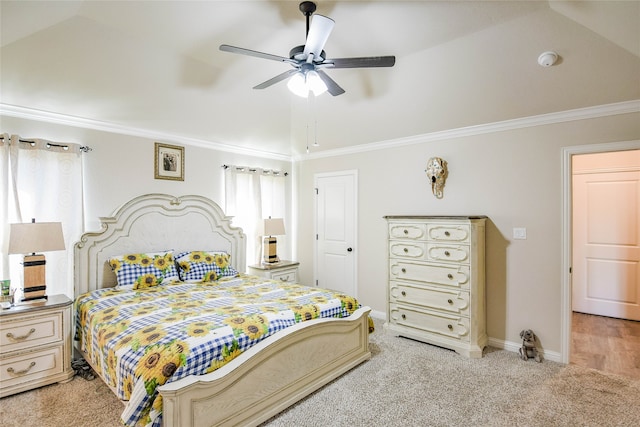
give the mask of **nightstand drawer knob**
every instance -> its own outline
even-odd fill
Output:
[[[408,248],[404,247],[406,248],[403,249],[405,253],[408,253]]]
[[[452,299],[449,299],[447,300],[448,304],[452,305],[453,303]]]
[[[402,296],[406,296],[406,292],[404,291],[402,291],[401,294]]]
[[[444,254],[445,256],[449,257],[450,256],[450,252],[449,251],[445,251]]]
[[[406,229],[404,229],[404,234],[407,235],[408,234],[408,230]]]
[[[453,280],[453,275],[449,273],[448,276],[447,274],[448,279]]]
[[[406,273],[406,269],[404,268],[402,268],[401,271],[402,273]]]
[[[453,325],[449,324],[447,326],[449,330],[453,330]]]
[[[6,334],[6,337],[12,340],[17,341],[21,341],[25,340],[32,334],[37,330],[35,328],[31,328],[29,332],[26,334],[25,335],[16,337],[10,332]]]
[[[406,315],[404,314],[401,315],[402,319],[406,319]]]
[[[446,231],[444,232],[445,236],[449,237],[450,236],[450,232],[448,231]]]
[[[11,367],[7,368],[7,372],[8,372],[11,374],[18,376],[23,375],[28,373],[30,369],[36,365],[36,364],[37,363],[32,361],[29,366],[25,369],[18,371],[13,371],[15,370]]]

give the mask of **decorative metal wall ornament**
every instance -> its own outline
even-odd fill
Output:
[[[435,197],[441,199],[443,196],[443,190],[447,176],[448,176],[447,162],[439,157],[431,157],[427,162],[427,167],[425,171],[428,177],[431,182],[432,191]]]

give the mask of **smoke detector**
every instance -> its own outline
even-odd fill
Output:
[[[558,54],[552,51],[547,51],[545,52],[544,52],[539,56],[538,61],[539,65],[540,65],[544,67],[549,67],[555,64],[558,58]]]

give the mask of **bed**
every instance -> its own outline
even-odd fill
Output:
[[[324,290],[233,273],[244,270],[245,260],[245,236],[214,201],[195,195],[176,197],[164,194],[150,194],[135,198],[121,206],[111,217],[101,218],[102,228],[99,232],[85,233],[74,247],[74,274],[76,301],[76,348],[125,404],[123,416],[129,424],[177,426],[258,425],[371,357],[368,342],[370,309],[359,305],[355,299]],[[193,257],[203,250],[205,255],[220,256],[218,274],[205,280],[164,280],[162,285],[125,287],[111,268],[123,254],[148,254],[169,253]],[[157,383],[132,379],[128,386],[114,378],[123,375],[131,357],[129,351],[151,354],[141,339],[131,346],[131,338],[123,337],[142,328],[139,319],[145,319],[146,325],[162,324],[177,313],[187,314],[177,320],[181,331],[190,331],[189,341],[163,335],[163,343],[179,357],[165,380]],[[194,369],[189,358],[201,342],[200,329],[206,322],[222,322],[209,329],[213,335],[231,330],[238,342],[225,341],[222,350],[199,351],[197,359],[205,358],[206,369]],[[248,310],[255,321],[250,332],[243,332],[233,324],[235,312],[225,312],[230,305]],[[118,329],[90,333],[85,326],[105,323],[105,316],[112,317],[114,309],[119,313]],[[97,341],[129,343],[109,353],[96,351]],[[194,291],[199,311],[191,306],[183,312],[182,299]],[[132,312],[137,298],[155,309]],[[154,398],[141,401],[134,399],[142,389]],[[91,313],[100,313],[100,320],[91,320]],[[256,309],[276,304],[264,313]],[[258,336],[250,335],[257,330],[263,330]],[[278,304],[294,304],[288,309]],[[192,351],[183,353],[185,346]]]

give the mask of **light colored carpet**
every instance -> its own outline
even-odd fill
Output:
[[[640,381],[571,365],[566,366],[552,362],[521,361],[516,353],[489,348],[482,359],[466,359],[448,350],[384,334],[380,322],[376,321],[376,332],[371,335],[372,358],[264,424],[269,427],[290,426],[448,426],[474,425],[479,426],[637,426],[640,419]],[[0,426],[67,426],[71,427],[98,426],[118,426],[122,405],[100,380],[88,381],[76,376],[72,382],[44,387],[0,400]]]

